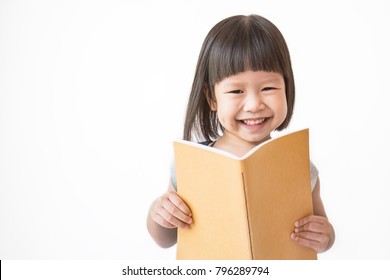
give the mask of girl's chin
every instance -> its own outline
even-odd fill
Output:
[[[270,135],[268,135],[268,136],[260,138],[251,138],[246,140],[246,141],[251,143],[255,146],[260,144],[270,139]]]

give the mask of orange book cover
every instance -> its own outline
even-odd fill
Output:
[[[200,144],[182,140],[174,142],[177,183],[177,191],[190,208],[192,212],[193,222],[188,229],[178,229],[177,259],[240,259],[244,260],[259,259],[316,259],[318,254],[313,250],[299,245],[289,238],[294,228],[294,222],[301,218],[312,214],[312,197],[310,181],[309,138],[309,129],[304,129],[265,142],[257,146],[240,159],[226,152]]]

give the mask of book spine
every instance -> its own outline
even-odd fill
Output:
[[[253,260],[254,259],[252,242],[251,229],[249,217],[249,210],[248,197],[247,190],[246,185],[247,187],[246,180],[246,170],[245,166],[244,161],[241,161],[241,168],[242,188],[242,194],[245,204],[245,209],[246,229],[246,234],[247,238],[246,239],[247,245],[248,251],[249,249],[248,255],[251,260]]]

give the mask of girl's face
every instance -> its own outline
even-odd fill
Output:
[[[254,146],[270,138],[270,133],[280,126],[285,119],[287,114],[287,105],[284,80],[282,75],[274,72],[255,71],[248,71],[227,77],[214,86],[215,95],[215,101],[209,101],[212,110],[217,112],[218,118],[221,124],[224,128],[224,135],[220,138],[221,142],[237,146],[245,143],[247,147]]]

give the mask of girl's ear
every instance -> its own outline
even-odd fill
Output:
[[[211,99],[207,98],[209,99],[207,100],[210,107],[211,111],[216,112],[217,110],[217,104],[216,100]]]
[[[214,96],[213,98],[212,95],[209,91],[209,90],[206,89],[204,92],[205,95],[208,103],[211,110],[211,111],[216,112],[217,110],[217,103]]]

